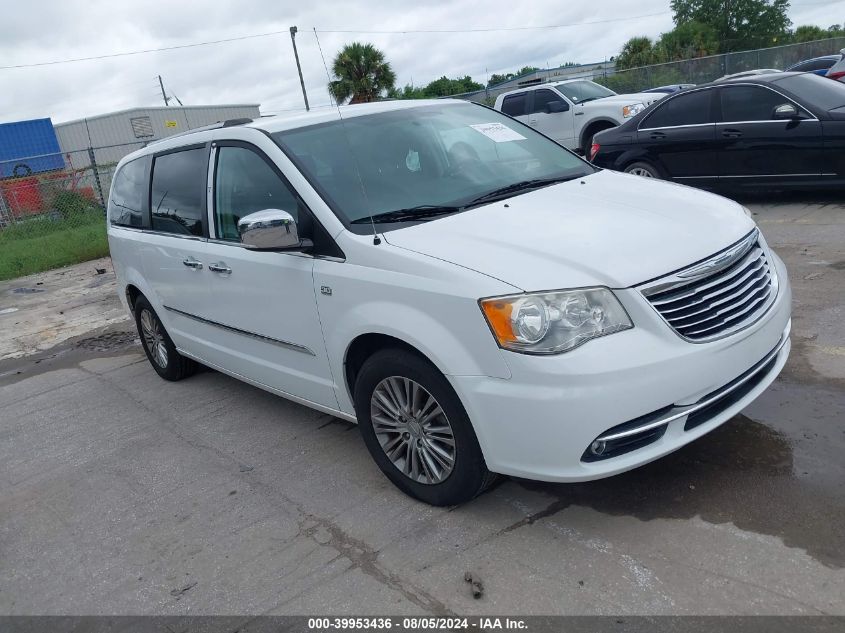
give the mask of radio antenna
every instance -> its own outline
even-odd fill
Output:
[[[378,235],[372,213],[365,186],[359,168],[357,159],[345,128],[345,122],[341,111],[339,102],[333,96],[330,89],[329,91],[330,100],[336,107],[343,131],[343,135],[351,156],[352,156],[356,175],[361,189],[362,195],[370,213],[370,217],[373,234],[373,245],[380,245],[381,239]],[[329,85],[333,82],[323,53],[318,34],[314,26],[313,30],[329,83]]]

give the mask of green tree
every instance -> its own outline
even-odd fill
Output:
[[[394,89],[396,77],[383,52],[371,45],[354,42],[343,47],[333,60],[332,70],[336,79],[329,83],[328,90],[338,103],[345,103],[348,99],[351,104],[374,101]]]
[[[680,25],[668,32],[662,34],[655,45],[655,56],[662,61],[666,62],[699,57],[716,54],[719,52],[719,35],[713,27],[693,20]]]
[[[831,33],[829,31],[813,25],[803,25],[796,28],[792,35],[792,42],[799,43],[813,41],[831,37]]]
[[[535,72],[540,69],[538,67],[526,66],[513,73],[494,74],[490,76],[487,85],[488,87],[513,79],[517,77]]]
[[[483,89],[483,85],[474,81],[469,75],[454,79],[449,79],[444,76],[429,83],[423,90],[426,97],[441,97],[475,91]]]
[[[623,70],[648,65],[655,63],[655,57],[654,44],[650,38],[642,36],[643,37],[633,37],[626,42],[616,59],[616,69]]]
[[[717,32],[723,52],[773,45],[786,36],[791,23],[788,17],[789,0],[671,0],[670,5],[673,11],[675,24],[679,26],[694,21],[712,27]]]
[[[443,97],[481,90],[485,87],[481,84],[476,82],[469,76],[451,79],[444,76],[431,82],[423,87],[417,87],[410,85],[404,86],[401,90],[397,89],[392,89],[388,94],[389,98],[402,99],[418,99]]]

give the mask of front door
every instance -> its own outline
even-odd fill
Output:
[[[238,220],[253,212],[269,209],[280,209],[291,213],[302,230],[308,225],[310,212],[272,161],[256,147],[242,142],[217,142],[212,158],[214,166],[210,231],[207,253],[210,303],[204,317],[212,323],[216,333],[203,352],[203,358],[254,381],[308,401],[332,408],[338,408],[318,315],[313,278],[313,257],[299,253],[249,251],[240,245],[237,227]]]
[[[548,89],[537,89],[532,92],[533,98],[528,117],[529,124],[540,132],[568,148],[574,148],[577,144],[574,137],[574,122],[573,109],[565,99],[555,91]]]
[[[719,148],[720,179],[726,184],[739,183],[745,179],[761,179],[777,183],[819,179],[823,165],[823,138],[820,122],[789,99],[766,87],[751,85],[725,86],[720,89],[721,119],[717,126],[716,137]],[[773,115],[775,108],[786,104],[794,105],[798,109],[799,118],[788,120],[776,120]]]

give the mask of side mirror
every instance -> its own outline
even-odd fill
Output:
[[[545,107],[545,112],[549,114],[554,113],[564,112],[569,110],[569,105],[562,101],[553,101],[547,103]]]
[[[289,251],[303,249],[310,245],[310,240],[301,240],[299,236],[296,222],[291,214],[285,211],[277,209],[268,209],[252,213],[240,219],[237,226],[241,244],[252,250],[266,250]]]
[[[799,118],[799,113],[797,108],[793,104],[785,103],[774,108],[772,118],[778,120],[787,120]]]

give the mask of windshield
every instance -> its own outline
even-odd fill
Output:
[[[810,73],[808,74],[799,74],[787,77],[777,82],[777,85],[782,86],[794,94],[802,96],[808,104],[818,106],[825,110],[831,110],[845,105],[845,84]]]
[[[342,221],[355,232],[366,233],[366,225],[354,224],[356,220],[403,210],[403,221],[416,212],[420,220],[443,216],[432,212],[432,207],[454,207],[456,212],[486,195],[528,181],[575,178],[595,172],[589,164],[542,135],[502,114],[475,104],[468,103],[421,106],[362,116],[274,133],[273,138],[283,148]]]
[[[575,104],[617,95],[612,90],[588,80],[576,81],[555,85],[555,88]]]

